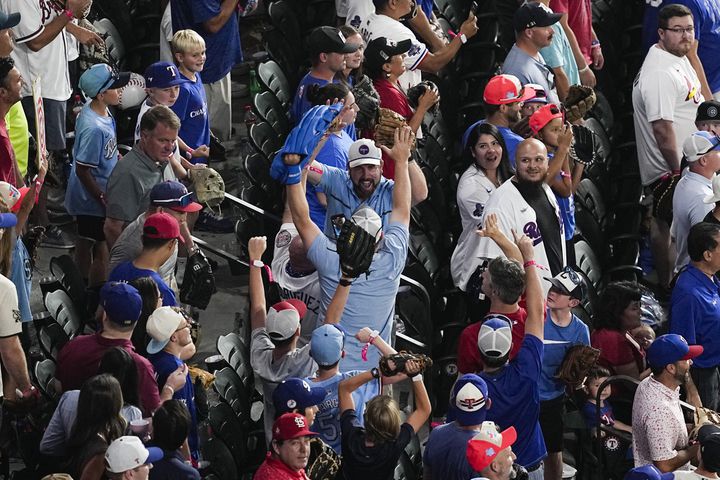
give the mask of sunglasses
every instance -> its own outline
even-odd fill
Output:
[[[185,207],[189,205],[193,202],[192,192],[189,192],[178,198],[164,199],[157,199],[152,202],[155,204],[170,204],[173,206],[178,206]]]
[[[104,82],[104,83],[98,91],[102,92],[103,91],[107,89],[120,78],[120,75],[117,69],[114,65],[110,65],[111,73],[110,77]]]

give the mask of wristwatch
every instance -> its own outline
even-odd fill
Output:
[[[372,368],[371,371],[371,373],[374,379],[376,379],[380,378],[380,373],[378,369],[379,368]]]
[[[464,33],[460,33],[459,35],[460,41],[461,39],[462,44],[466,44],[468,40],[466,35]]]

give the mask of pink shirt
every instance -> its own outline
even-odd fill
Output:
[[[655,461],[662,461],[674,458],[678,451],[688,447],[688,433],[679,401],[679,387],[673,390],[667,387],[650,376],[642,381],[638,387],[634,399],[632,413],[632,431],[635,467],[651,464]],[[678,469],[679,470],[689,470],[689,463]]]

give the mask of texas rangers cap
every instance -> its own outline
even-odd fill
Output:
[[[298,329],[301,320],[305,315],[307,308],[303,302],[296,299],[288,299],[275,304],[269,309],[266,319],[266,329],[268,334],[272,340],[281,341],[289,339]]]
[[[376,146],[373,140],[367,139],[361,139],[352,143],[349,149],[348,158],[348,168],[352,169],[352,168],[363,165],[381,165],[382,154],[381,150]]]
[[[405,53],[410,50],[412,43],[410,39],[406,39],[399,42],[395,42],[390,40],[385,37],[377,37],[369,42],[364,52],[364,60],[368,67],[373,69],[378,70],[386,63],[390,61],[391,57]]]
[[[135,436],[121,436],[112,442],[108,447],[105,454],[105,459],[108,471],[112,473],[122,473],[144,465],[159,461],[164,457],[164,453],[161,448],[155,447],[145,447],[139,437]]]
[[[720,122],[720,102],[713,100],[709,100],[701,103],[698,107],[696,115],[695,122],[708,121],[713,121]]]
[[[276,415],[290,412],[295,409],[302,411],[307,408],[320,404],[324,400],[327,395],[325,388],[321,387],[311,387],[307,381],[299,378],[290,378],[281,382],[276,388],[273,393],[272,398],[275,409]]]
[[[502,357],[508,354],[512,346],[512,323],[508,317],[498,314],[493,314],[485,317],[478,333],[477,343],[479,349],[482,354],[488,357]]]
[[[702,354],[704,349],[699,345],[688,345],[687,341],[681,335],[673,334],[666,334],[658,337],[651,344],[647,351],[647,360],[649,365],[653,367],[660,367],[683,360],[687,360],[692,359]]]
[[[505,74],[497,75],[490,79],[483,92],[483,98],[485,103],[495,105],[500,105],[524,101],[535,96],[535,91],[531,88],[527,86],[523,87],[519,79],[513,75]]]
[[[517,438],[517,433],[514,427],[510,427],[500,433],[494,422],[486,421],[482,423],[480,431],[467,443],[466,456],[468,461],[475,471],[480,472],[492,463],[499,453],[513,444]]]
[[[278,440],[282,441],[307,436],[316,436],[318,434],[309,430],[306,418],[302,415],[295,413],[285,413],[276,420],[273,425],[272,436],[273,440]]]
[[[688,162],[693,162],[714,150],[720,149],[720,137],[708,131],[698,131],[691,134],[683,143],[683,153]]]
[[[658,468],[653,465],[643,465],[645,466],[638,467],[628,471],[623,480],[673,480],[675,477],[673,473],[662,473]]]
[[[20,22],[21,18],[21,14],[17,12],[13,13],[6,13],[0,10],[0,30],[3,30],[15,27]]]
[[[546,126],[551,120],[558,118],[563,119],[565,114],[554,104],[548,104],[535,111],[529,118],[529,125],[534,134],[536,134]]]
[[[458,379],[453,389],[451,397],[450,405],[454,412],[455,421],[462,426],[468,426],[481,424],[485,419],[487,414],[488,392],[488,387],[484,380],[479,376],[475,374],[465,374]]]
[[[519,7],[516,11],[513,18],[513,25],[516,32],[522,31],[528,28],[539,27],[546,27],[555,24],[561,19],[562,14],[554,13],[543,7],[543,5],[537,2],[527,2]]]
[[[359,46],[358,44],[347,43],[345,38],[338,28],[327,26],[322,26],[314,29],[310,34],[308,43],[310,52],[313,56],[322,53],[352,53],[358,50]]]
[[[167,88],[189,82],[190,81],[181,75],[177,67],[173,64],[169,62],[161,62],[163,61],[154,63],[147,67],[144,74],[146,88]]]

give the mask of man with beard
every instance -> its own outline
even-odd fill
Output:
[[[698,345],[689,345],[681,335],[667,334],[659,337],[651,344],[647,352],[647,360],[653,373],[641,382],[636,391],[632,411],[632,431],[635,466],[654,465],[663,472],[670,472],[689,469],[691,460],[697,457],[698,445],[688,445],[688,432],[679,401],[680,386],[684,385],[688,393],[687,401],[697,407],[701,406],[697,393],[689,373],[693,358],[697,357],[703,353],[703,347]]]
[[[546,93],[549,102],[559,104],[559,98],[555,87],[554,76],[539,51],[551,45],[554,34],[552,26],[559,21],[562,15],[551,12],[538,2],[529,2],[519,7],[514,16],[513,23],[516,34],[516,42],[507,56],[502,68],[502,73],[514,75],[524,84],[532,83],[541,85]]]
[[[666,195],[672,196],[672,189],[679,179],[682,142],[695,131],[694,121],[699,104],[704,101],[698,76],[686,56],[693,46],[694,23],[691,11],[686,7],[675,3],[662,8],[659,14],[658,28],[659,40],[649,51],[634,83],[632,96],[635,132],[641,180],[648,193],[652,193],[653,209],[653,220],[651,226],[651,243],[658,279],[658,285],[662,291],[668,286],[674,261],[670,252],[670,219],[668,215],[660,217],[657,210],[658,202]]]
[[[545,270],[543,277],[547,276],[548,269],[554,277],[566,266],[566,255],[564,237],[564,228],[555,196],[545,182],[548,170],[548,161],[547,150],[543,143],[536,139],[525,139],[518,147],[516,157],[516,175],[493,192],[486,204],[482,224],[490,214],[496,214],[498,227],[508,238],[512,238],[512,232],[525,234],[532,240],[535,252],[535,257],[540,269]],[[478,257],[491,259],[503,254],[495,242],[488,238],[483,238],[478,247]],[[550,287],[550,283],[543,282],[545,294]]]

